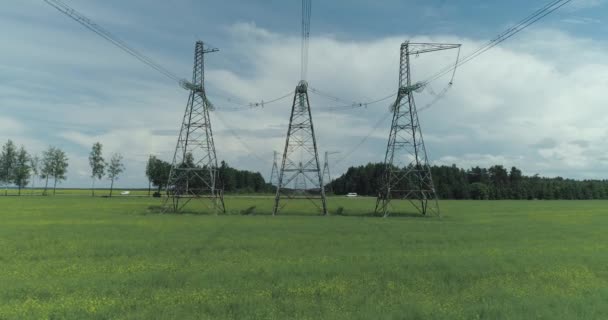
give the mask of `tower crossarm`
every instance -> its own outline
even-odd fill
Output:
[[[461,48],[461,44],[454,44],[432,43],[419,43],[407,42],[401,45],[409,44],[409,55],[417,55],[437,51]]]
[[[425,88],[426,84],[426,83],[421,82],[417,82],[417,83],[411,85],[407,85],[400,88],[399,89],[399,93],[404,95],[408,94],[412,92],[419,92]]]

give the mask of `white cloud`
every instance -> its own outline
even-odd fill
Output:
[[[573,10],[577,10],[584,9],[594,8],[602,6],[606,3],[606,0],[574,0],[569,5]]]
[[[608,97],[602,93],[608,85],[608,61],[605,42],[571,36],[556,30],[529,31],[503,46],[491,50],[458,70],[453,89],[432,108],[420,114],[430,158],[437,164],[468,166],[516,165],[528,173],[557,174],[573,177],[603,177],[608,164],[599,160],[608,156],[605,151]],[[149,70],[100,41],[87,35],[82,48],[73,52],[68,44],[82,36],[56,30],[46,31],[30,26],[20,37],[27,43],[0,54],[7,62],[0,67],[13,75],[13,81],[0,83],[0,111],[10,113],[12,118],[0,117],[0,134],[18,138],[37,149],[53,144],[67,148],[71,159],[69,184],[88,185],[88,152],[93,142],[103,142],[106,154],[120,151],[125,157],[127,169],[123,182],[129,186],[145,185],[144,166],[148,154],[158,154],[167,160],[171,158],[188,93],[154,76]],[[300,72],[300,38],[259,28],[253,23],[238,23],[226,29],[226,41],[233,52],[235,67],[219,68],[211,62],[207,67],[208,93],[218,109],[212,116],[218,157],[237,167],[269,173],[273,150],[283,150],[292,97],[259,109],[234,112],[220,110],[235,106],[218,97],[225,94],[242,103],[279,96],[295,89]],[[408,35],[386,37],[369,40],[346,41],[326,35],[312,37],[310,49],[309,86],[351,101],[367,101],[396,92],[399,46]],[[346,104],[315,95],[311,91],[310,96],[319,149],[340,151],[347,158],[331,171],[336,175],[348,166],[383,160],[390,119],[384,121],[375,131],[372,127],[387,115],[389,101],[358,109],[331,111],[327,107]],[[454,60],[454,52],[418,57],[412,60],[414,77],[423,79]],[[463,56],[486,41],[460,37],[435,35],[431,37],[411,37],[413,41],[463,43]],[[416,97],[419,108],[433,99],[428,90]],[[432,84],[434,91],[440,91],[450,79],[444,78]],[[538,144],[549,138],[556,142],[551,146]],[[41,36],[48,40],[38,44],[34,40]],[[184,70],[186,62],[172,62]],[[16,43],[20,38],[14,34],[9,40]],[[351,152],[367,136],[366,142]],[[43,57],[32,52],[47,52]],[[572,144],[577,139],[586,143]]]
[[[24,126],[18,121],[14,119],[6,117],[0,117],[0,133],[3,134],[15,134],[22,133],[24,130]]]
[[[601,20],[588,17],[572,17],[563,19],[561,21],[572,24],[584,25],[593,24],[597,24],[601,23]]]

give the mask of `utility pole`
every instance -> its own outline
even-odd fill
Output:
[[[281,166],[273,211],[273,215],[277,215],[282,207],[281,202],[282,196],[291,199],[308,199],[320,210],[322,215],[327,215],[327,207],[322,172],[320,166],[318,153],[308,93],[308,84],[306,80],[308,59],[308,51],[310,32],[311,0],[302,0],[302,30],[301,81],[296,85],[290,119]],[[307,187],[308,182],[311,186]]]
[[[192,82],[182,82],[183,87],[189,89],[190,93],[174,155],[170,174],[167,186],[167,193],[168,197],[165,201],[165,210],[180,212],[188,203],[194,199],[210,200],[209,208],[215,213],[225,213],[223,194],[219,180],[219,172],[209,113],[214,108],[206,96],[204,84],[204,54],[220,51],[216,48],[206,49],[202,41],[197,41],[195,45],[195,55]]]
[[[396,100],[392,107],[393,118],[386,151],[384,165],[384,171],[375,209],[376,214],[380,214],[386,217],[390,214],[389,205],[393,199],[408,199],[422,215],[440,215],[438,200],[433,181],[425,145],[414,99],[414,92],[418,92],[424,89],[426,83],[412,83],[410,56],[436,51],[459,48],[460,44],[409,43],[404,41],[400,49],[399,87]]]

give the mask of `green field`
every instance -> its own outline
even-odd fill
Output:
[[[507,201],[501,202],[441,201],[443,218],[393,217],[386,219],[365,216],[373,209],[374,199],[330,198],[330,212],[343,205],[346,216],[321,217],[310,214],[288,214],[302,211],[295,207],[282,216],[268,216],[272,203],[270,198],[227,198],[230,216],[150,214],[148,207],[160,204],[158,199],[132,197],[100,198],[62,196],[58,197],[0,197],[0,319],[608,319],[608,201]],[[254,216],[242,216],[237,213],[255,204]]]

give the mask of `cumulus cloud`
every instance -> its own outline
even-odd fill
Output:
[[[604,0],[574,0],[569,6],[573,9],[571,10],[576,10],[594,8],[604,5],[607,2]]]
[[[604,111],[608,98],[602,93],[608,85],[608,59],[605,55],[607,43],[573,36],[557,30],[535,30],[492,50],[458,69],[455,82],[446,97],[420,115],[429,156],[434,163],[467,167],[498,164],[521,167],[526,173],[575,177],[602,177],[608,168],[606,146],[608,114]],[[18,57],[19,48],[3,54],[18,64],[0,66],[23,80],[0,84],[3,111],[14,105],[14,117],[0,117],[0,134],[23,139],[40,149],[50,143],[67,148],[71,160],[70,183],[88,186],[88,153],[93,141],[104,143],[106,153],[119,152],[125,156],[127,168],[123,183],[130,186],[145,185],[144,167],[148,154],[155,154],[167,160],[171,159],[188,94],[173,84],[149,79],[149,71],[133,62],[95,40],[86,43],[89,51],[102,51],[103,59],[78,56],[70,63],[60,45],[43,43],[42,48],[54,48],[42,62],[31,56]],[[383,161],[390,120],[389,100],[362,108],[336,110],[331,108],[387,96],[397,90],[399,46],[402,41],[463,43],[463,56],[487,41],[452,35],[415,36],[407,34],[359,40],[346,40],[323,34],[310,38],[309,86],[343,99],[338,100],[309,93],[319,150],[341,151],[332,173],[339,174],[351,165]],[[300,39],[295,35],[278,33],[250,23],[237,23],[225,28],[225,40],[235,60],[232,66],[207,65],[207,91],[218,110],[211,115],[218,158],[234,166],[269,174],[273,150],[281,151],[284,146],[292,97],[254,109],[239,105],[292,93],[300,75]],[[454,61],[455,51],[412,58],[414,80],[422,80]],[[433,93],[442,90],[450,80],[448,76],[437,81],[415,98],[421,108],[434,99]],[[69,43],[69,37],[59,31],[50,31],[60,43]],[[185,62],[168,60],[184,69]],[[41,94],[32,100],[31,88]],[[33,68],[26,67],[29,60],[36,61]],[[24,48],[34,50],[36,46],[31,44]],[[31,130],[24,123],[34,124]]]

